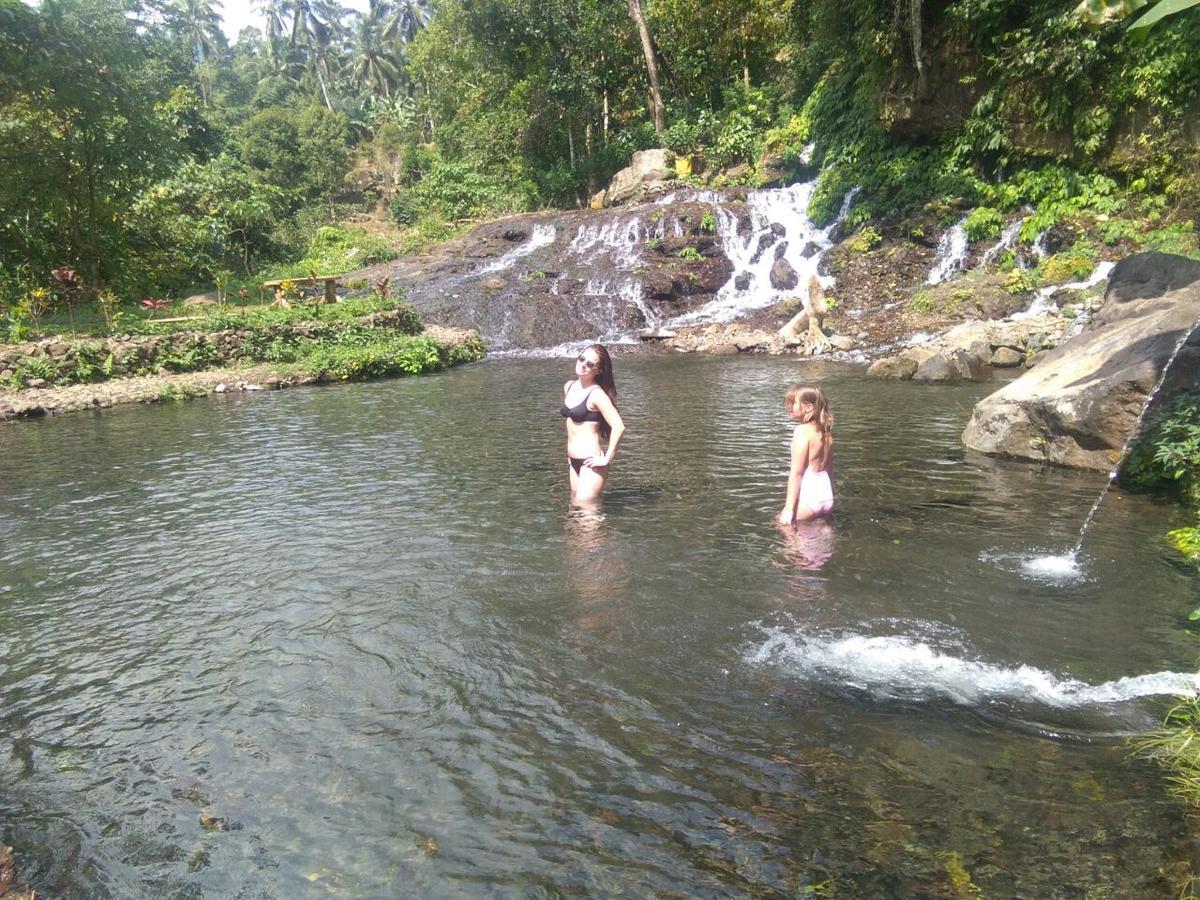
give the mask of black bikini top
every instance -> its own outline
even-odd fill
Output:
[[[603,416],[597,411],[588,409],[586,404],[588,398],[595,386],[584,395],[580,403],[572,407],[568,407],[564,401],[560,409],[561,416],[570,419],[577,424],[581,424],[585,422],[594,422],[598,423],[604,421]]]

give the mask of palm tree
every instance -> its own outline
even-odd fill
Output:
[[[378,4],[389,12],[389,16],[383,30],[383,36],[398,46],[411,42],[418,31],[428,23],[431,14],[427,5],[421,0],[384,0]]]
[[[341,19],[347,11],[333,0],[276,0],[284,13],[291,13],[291,33],[289,41],[294,46],[304,46],[308,59],[308,69],[317,78],[326,107],[332,110],[332,105],[328,95],[327,82],[331,76],[337,49],[337,42],[343,30]]]
[[[359,87],[370,85],[377,95],[381,94],[385,99],[390,99],[392,86],[401,77],[399,68],[386,52],[382,42],[380,14],[383,5],[372,2],[368,15],[359,20],[355,51],[350,77]]]
[[[176,15],[191,46],[203,102],[206,107],[210,104],[206,85],[207,76],[204,72],[206,60],[218,49],[221,16],[214,8],[213,0],[173,0],[171,10]]]
[[[269,53],[273,61],[277,58],[279,46],[282,42],[287,24],[287,12],[285,8],[285,0],[258,0],[255,5],[262,11],[265,19],[264,26],[264,34],[267,41]]]

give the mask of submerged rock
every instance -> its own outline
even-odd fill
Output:
[[[965,446],[988,454],[1040,459],[1063,465],[1103,470],[1111,469],[1150,393],[1178,342],[1200,317],[1200,262],[1169,254],[1144,253],[1125,258],[1113,269],[1102,307],[1084,332],[1044,355],[1037,367],[978,403],[962,435]],[[1167,383],[1200,387],[1200,335],[1194,331],[1188,345],[1179,354]]]

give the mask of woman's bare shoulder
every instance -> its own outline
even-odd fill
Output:
[[[573,379],[565,381],[563,388],[564,398],[569,392],[571,387],[574,383]]]

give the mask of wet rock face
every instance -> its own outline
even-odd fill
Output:
[[[734,267],[723,251],[716,225],[718,210],[727,210],[727,226],[740,230],[749,228],[745,204],[734,201],[732,192],[704,195],[720,202],[697,201],[694,191],[669,202],[649,202],[627,209],[588,210],[520,215],[486,224],[424,256],[406,257],[346,276],[373,281],[384,276],[405,293],[427,322],[479,330],[493,349],[545,347],[606,334],[652,327],[707,304],[732,277]]]
[[[1166,254],[1148,253],[1126,258],[1113,269],[1104,304],[1088,329],[1046,354],[1034,369],[978,403],[962,437],[967,447],[990,454],[1039,459],[1065,465],[1107,471],[1112,467],[1146,401],[1176,346],[1200,316],[1200,263]],[[1180,353],[1168,375],[1167,385],[1200,389],[1200,334],[1197,330]]]

